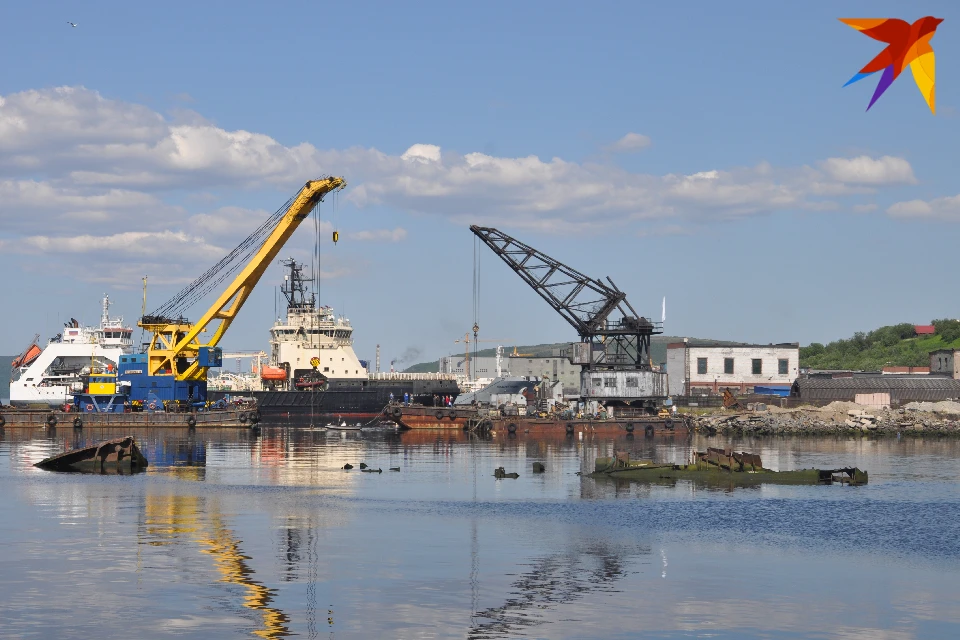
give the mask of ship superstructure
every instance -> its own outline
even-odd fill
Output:
[[[82,376],[93,371],[114,369],[122,354],[130,354],[133,350],[133,329],[124,325],[121,317],[111,318],[109,314],[110,296],[104,295],[100,323],[95,327],[85,327],[73,318],[64,324],[63,331],[51,339],[38,355],[34,353],[27,362],[20,358],[14,361],[15,367],[11,372],[10,403],[15,406],[61,406],[72,401],[73,393],[83,389]]]
[[[455,398],[461,392],[455,375],[444,373],[368,372],[366,363],[358,359],[353,348],[353,328],[347,318],[335,315],[331,307],[318,305],[315,294],[308,289],[312,280],[304,274],[304,266],[292,260],[283,261],[287,271],[281,288],[287,305],[285,317],[277,319],[271,328],[269,364],[254,368],[254,375],[234,374],[212,380],[208,398],[214,400],[239,393],[256,398],[259,409],[266,415],[323,417],[336,420],[372,419],[380,415],[391,400],[433,403],[442,398]]]
[[[261,374],[265,388],[273,390],[290,390],[322,384],[331,379],[366,380],[368,376],[366,368],[358,359],[353,349],[353,329],[348,318],[334,314],[331,306],[317,306],[316,295],[308,290],[308,286],[313,280],[304,276],[304,266],[291,259],[283,263],[288,270],[281,289],[287,303],[286,317],[278,320],[270,330],[270,365],[263,368]]]

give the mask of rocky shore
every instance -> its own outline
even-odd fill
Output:
[[[760,405],[753,410],[743,411],[722,410],[707,415],[691,416],[691,423],[696,431],[707,434],[736,435],[802,435],[821,436],[825,435],[900,436],[960,436],[960,403],[947,401],[934,403],[910,403],[902,408],[875,410],[849,402],[835,402],[823,407],[802,407],[791,409]]]

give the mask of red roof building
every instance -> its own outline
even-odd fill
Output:
[[[915,325],[914,328],[916,335],[935,335],[935,329],[933,325]]]

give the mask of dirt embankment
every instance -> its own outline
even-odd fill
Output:
[[[884,436],[960,435],[960,403],[947,401],[934,403],[911,403],[902,408],[893,410],[875,410],[849,402],[835,402],[823,407],[801,407],[793,409],[770,407],[765,410],[734,412],[724,410],[691,418],[696,430],[703,433],[754,435],[870,435]]]

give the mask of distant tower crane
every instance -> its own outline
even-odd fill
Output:
[[[626,294],[618,289],[609,276],[606,282],[591,278],[494,228],[474,226],[469,229],[492,250],[576,330],[580,338],[565,355],[572,363],[582,365],[580,398],[602,400],[610,403],[637,406],[651,409],[667,396],[666,374],[653,370],[650,361],[651,336],[662,333],[662,322],[653,322],[639,315],[626,300]]]

